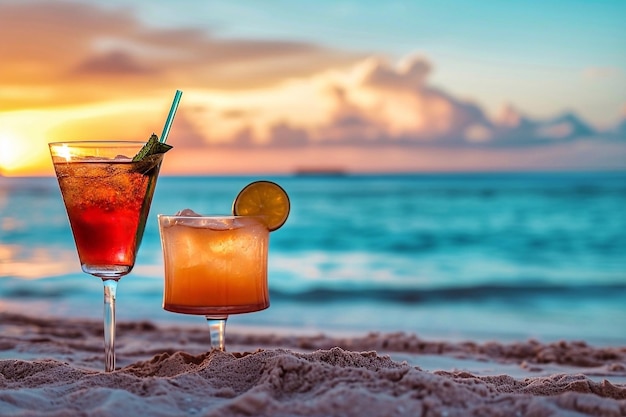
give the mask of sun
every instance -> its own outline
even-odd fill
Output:
[[[8,131],[0,131],[0,172],[3,171],[7,172],[16,170],[23,165],[23,159],[27,150],[24,142],[16,135]]]

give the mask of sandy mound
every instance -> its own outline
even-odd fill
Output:
[[[20,416],[47,415],[51,416],[82,415],[115,416],[145,415],[158,416],[445,416],[626,416],[626,384],[609,382],[611,376],[626,376],[626,350],[622,348],[593,348],[581,342],[546,345],[532,341],[518,344],[429,342],[410,335],[369,335],[361,338],[337,339],[322,336],[232,335],[233,345],[242,348],[235,352],[203,351],[201,347],[206,341],[206,329],[161,327],[148,323],[127,323],[120,325],[119,339],[122,368],[108,375],[96,369],[102,365],[102,342],[97,323],[71,320],[50,322],[16,315],[2,314],[0,345],[0,414]],[[482,375],[455,369],[428,371],[407,362],[393,359],[382,352],[401,351],[410,353],[418,361],[431,355],[471,358],[487,364],[516,362],[520,367],[540,367],[544,364],[566,363],[606,370],[609,379],[593,380],[581,372],[519,378],[504,374]]]

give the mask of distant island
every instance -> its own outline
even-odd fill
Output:
[[[347,174],[347,171],[341,168],[327,167],[303,167],[301,168],[297,168],[293,173],[297,176],[342,176]]]

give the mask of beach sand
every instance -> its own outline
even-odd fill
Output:
[[[37,318],[5,312],[0,315],[0,416],[13,416],[324,416],[626,416],[626,347],[593,347],[583,342],[567,341],[544,343],[530,340],[513,343],[423,340],[412,334],[368,334],[357,337],[348,337],[227,329],[227,352],[207,351],[208,333],[207,327],[144,322],[118,322],[116,347],[118,371],[103,373],[102,323],[88,320]]]

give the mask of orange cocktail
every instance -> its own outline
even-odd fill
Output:
[[[290,200],[284,189],[274,182],[261,180],[250,183],[239,192],[233,203],[232,210],[233,216],[202,216],[188,209],[183,210],[175,215],[158,215],[165,269],[163,309],[178,313],[204,315],[209,325],[211,348],[225,351],[225,323],[230,314],[255,312],[269,307],[268,277],[267,279],[269,234],[283,226],[290,212]]]
[[[158,215],[164,257],[165,277],[163,309],[179,313],[203,315],[214,318],[223,318],[230,314],[254,312],[269,307],[269,298],[267,276],[267,266],[269,231],[262,219],[252,216],[174,216]]]

